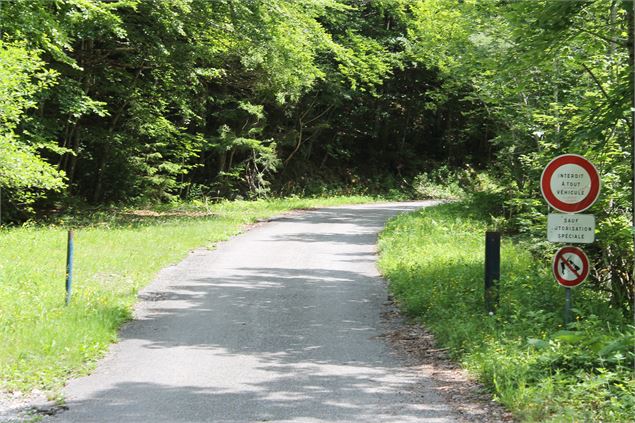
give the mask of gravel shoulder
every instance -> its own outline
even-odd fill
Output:
[[[515,422],[512,414],[492,399],[491,393],[481,384],[473,378],[457,363],[450,359],[445,349],[438,347],[433,335],[421,324],[406,320],[390,297],[386,304],[382,315],[388,325],[388,329],[383,336],[413,369],[434,381],[434,390],[454,409],[458,416],[458,420],[462,422],[494,423]]]

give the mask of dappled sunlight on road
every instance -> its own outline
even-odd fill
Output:
[[[77,422],[100,421],[100,416],[114,416],[123,421],[207,421],[240,422],[250,421],[327,422],[333,421],[366,422],[452,421],[453,413],[434,393],[433,384],[395,354],[381,336],[386,329],[380,313],[387,296],[385,284],[378,276],[374,263],[377,232],[394,212],[415,209],[418,205],[382,205],[327,209],[278,219],[220,246],[216,251],[196,251],[180,264],[164,270],[156,281],[141,293],[137,316],[121,333],[121,340],[92,376],[73,381],[67,389],[69,411],[59,414],[55,420]]]

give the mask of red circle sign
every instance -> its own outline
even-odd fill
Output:
[[[548,164],[543,171],[541,178],[541,190],[545,200],[555,209],[567,213],[576,213],[588,209],[598,198],[600,191],[600,177],[594,165],[584,157],[573,154],[567,154],[556,157]]]
[[[557,251],[554,257],[552,269],[556,280],[560,285],[567,287],[574,287],[582,283],[588,277],[590,269],[588,257],[580,248],[569,246],[561,248]]]

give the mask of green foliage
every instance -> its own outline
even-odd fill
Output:
[[[631,97],[623,95],[631,89],[625,75],[632,70],[632,53],[622,35],[626,33],[631,18],[616,2],[613,7],[603,2],[543,2],[532,8],[533,18],[519,23],[520,16],[529,14],[528,4],[519,2],[505,12],[514,29],[507,37],[512,44],[520,48],[517,65],[509,67],[511,72],[528,71],[533,77],[507,93],[503,90],[497,90],[506,111],[513,110],[520,117],[513,120],[515,124],[496,138],[503,154],[515,158],[513,166],[501,166],[501,173],[513,190],[508,201],[511,220],[518,229],[538,238],[544,234],[543,204],[531,200],[537,197],[540,171],[556,154],[566,152],[582,154],[595,163],[603,179],[603,196],[590,212],[595,214],[599,222],[598,241],[591,249],[592,259],[596,265],[592,284],[596,289],[610,291],[612,304],[622,306],[629,314],[635,297],[635,284],[632,259],[624,261],[622,257],[633,257],[633,238],[626,236],[632,221],[632,191],[626,189],[632,177],[632,124],[627,113],[631,106]]]
[[[536,260],[529,253],[526,245],[504,240],[501,259],[500,302],[496,315],[488,316],[485,311],[483,285],[483,235],[489,224],[489,204],[497,204],[489,194],[481,194],[461,202],[443,205],[398,217],[390,222],[380,238],[380,267],[390,281],[390,287],[401,307],[413,318],[421,319],[435,334],[435,338],[494,392],[496,399],[508,407],[523,421],[630,421],[635,410],[635,382],[632,371],[635,361],[633,347],[635,327],[606,302],[606,296],[583,285],[573,291],[575,322],[566,327],[562,324],[563,290],[553,281],[547,260]]]
[[[464,101],[471,100],[483,107],[495,126],[489,138],[497,159],[491,161],[491,171],[506,188],[506,229],[523,233],[532,238],[537,255],[547,255],[554,249],[541,243],[546,227],[546,207],[539,190],[540,174],[545,165],[559,153],[577,153],[585,156],[596,164],[603,180],[602,198],[590,210],[598,219],[598,242],[589,248],[595,267],[591,284],[596,290],[609,292],[611,302],[631,316],[635,295],[632,224],[633,220],[631,180],[633,125],[630,110],[632,106],[633,28],[632,2],[574,1],[563,2],[547,1],[483,2],[467,1],[457,8],[455,2],[442,0],[413,3],[412,10],[415,18],[409,22],[409,54],[439,71],[443,82],[435,94],[438,103],[461,90],[465,92]],[[464,137],[472,131],[472,126],[464,125],[457,134],[447,133],[445,141],[448,146],[454,145],[456,136]]]
[[[451,169],[446,166],[440,166],[431,171],[422,173],[416,176],[413,181],[413,189],[417,197],[427,199],[457,199],[463,197],[468,192],[472,192],[473,184],[473,175],[470,168],[464,169]]]
[[[41,157],[41,151],[52,147],[50,140],[40,140],[17,130],[19,124],[24,120],[27,110],[37,106],[36,96],[55,81],[55,72],[44,69],[44,62],[40,59],[37,51],[30,51],[21,43],[6,44],[0,41],[0,152],[0,188],[8,189],[8,200],[23,208],[29,207],[36,196],[32,189],[56,190],[63,187],[64,174],[58,171]]]
[[[423,162],[451,157],[466,139],[443,115],[462,108],[457,97],[438,91],[438,63],[423,60],[408,52],[408,29],[418,17],[409,1],[364,2],[331,0],[294,2],[221,0],[214,2],[200,0],[163,2],[65,0],[52,4],[45,0],[15,1],[0,7],[1,30],[6,38],[20,41],[28,53],[43,59],[39,66],[56,75],[56,86],[29,84],[39,94],[39,109],[19,118],[20,130],[48,146],[41,156],[67,177],[71,194],[94,203],[118,201],[169,201],[190,196],[193,190],[218,197],[265,196],[276,177],[285,182],[305,176],[336,180],[341,186],[354,174],[370,179],[383,167],[381,178],[408,179],[421,171]],[[451,150],[443,146],[445,132],[453,130]]]

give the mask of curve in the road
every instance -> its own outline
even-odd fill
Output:
[[[273,220],[227,242],[212,251],[198,250],[178,265],[163,270],[155,282],[142,292],[136,319],[123,329],[118,342],[92,375],[72,381],[64,391],[68,409],[51,419],[56,422],[431,422],[455,421],[453,411],[435,394],[430,381],[407,365],[380,336],[385,328],[380,314],[387,297],[386,286],[375,268],[376,236],[390,216],[431,204],[425,202],[338,207],[291,214]]]

